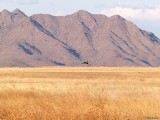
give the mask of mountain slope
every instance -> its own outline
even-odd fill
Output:
[[[116,15],[111,17],[107,17],[103,15],[97,15],[89,13],[86,11],[81,10],[73,14],[65,16],[54,16],[43,14],[38,14],[28,17],[22,12],[17,9],[12,12],[5,10],[0,13],[0,66],[17,66],[21,67],[34,66],[50,66],[54,65],[67,66],[83,66],[82,62],[89,62],[89,66],[160,66],[160,40],[154,34],[140,29],[135,25],[131,22],[126,20],[120,16]]]

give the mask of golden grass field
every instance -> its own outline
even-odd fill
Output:
[[[42,68],[0,68],[0,120],[160,120],[160,68],[117,68],[93,67],[91,68],[87,67],[77,68],[69,67],[71,68],[61,67],[46,67]]]

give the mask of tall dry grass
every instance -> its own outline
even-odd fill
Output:
[[[5,91],[0,93],[0,118],[4,120],[129,120],[143,120],[147,117],[156,117],[158,118],[160,114],[160,102],[159,98],[154,98],[150,96],[146,96],[144,95],[140,96],[120,97],[116,99],[114,97],[114,99],[106,95],[100,96],[102,95],[98,95],[94,96],[84,93],[80,92],[74,93],[71,92],[58,94],[54,94],[42,92],[30,91],[16,91],[12,90],[14,91]]]
[[[125,69],[118,71],[118,69],[114,69],[103,68],[97,72],[92,70],[91,68],[85,68],[85,72],[82,70],[72,72],[73,69],[65,70],[61,70],[51,68],[46,69],[13,69],[9,70],[9,72],[2,69],[0,73],[0,119],[5,120],[143,120],[152,119],[156,120],[160,119],[160,76],[158,69],[152,69],[149,73],[149,69],[143,69],[141,68],[143,72],[140,72],[140,69],[136,70],[127,73]],[[158,73],[154,75],[153,73]]]

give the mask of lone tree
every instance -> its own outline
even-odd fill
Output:
[[[83,64],[89,65],[88,64],[90,63],[87,61],[82,63]]]

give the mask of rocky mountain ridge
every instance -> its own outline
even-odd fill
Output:
[[[104,15],[92,14],[86,11],[82,10],[67,16],[55,16],[44,14],[36,14],[29,17],[24,14],[23,12],[17,9],[12,12],[6,11],[8,10],[3,10],[0,14],[0,67],[25,67],[48,66],[160,66],[160,39],[156,37],[153,33],[142,30],[133,23],[124,19],[120,15],[115,15],[111,17],[108,17]],[[89,64],[81,64],[85,62]]]

